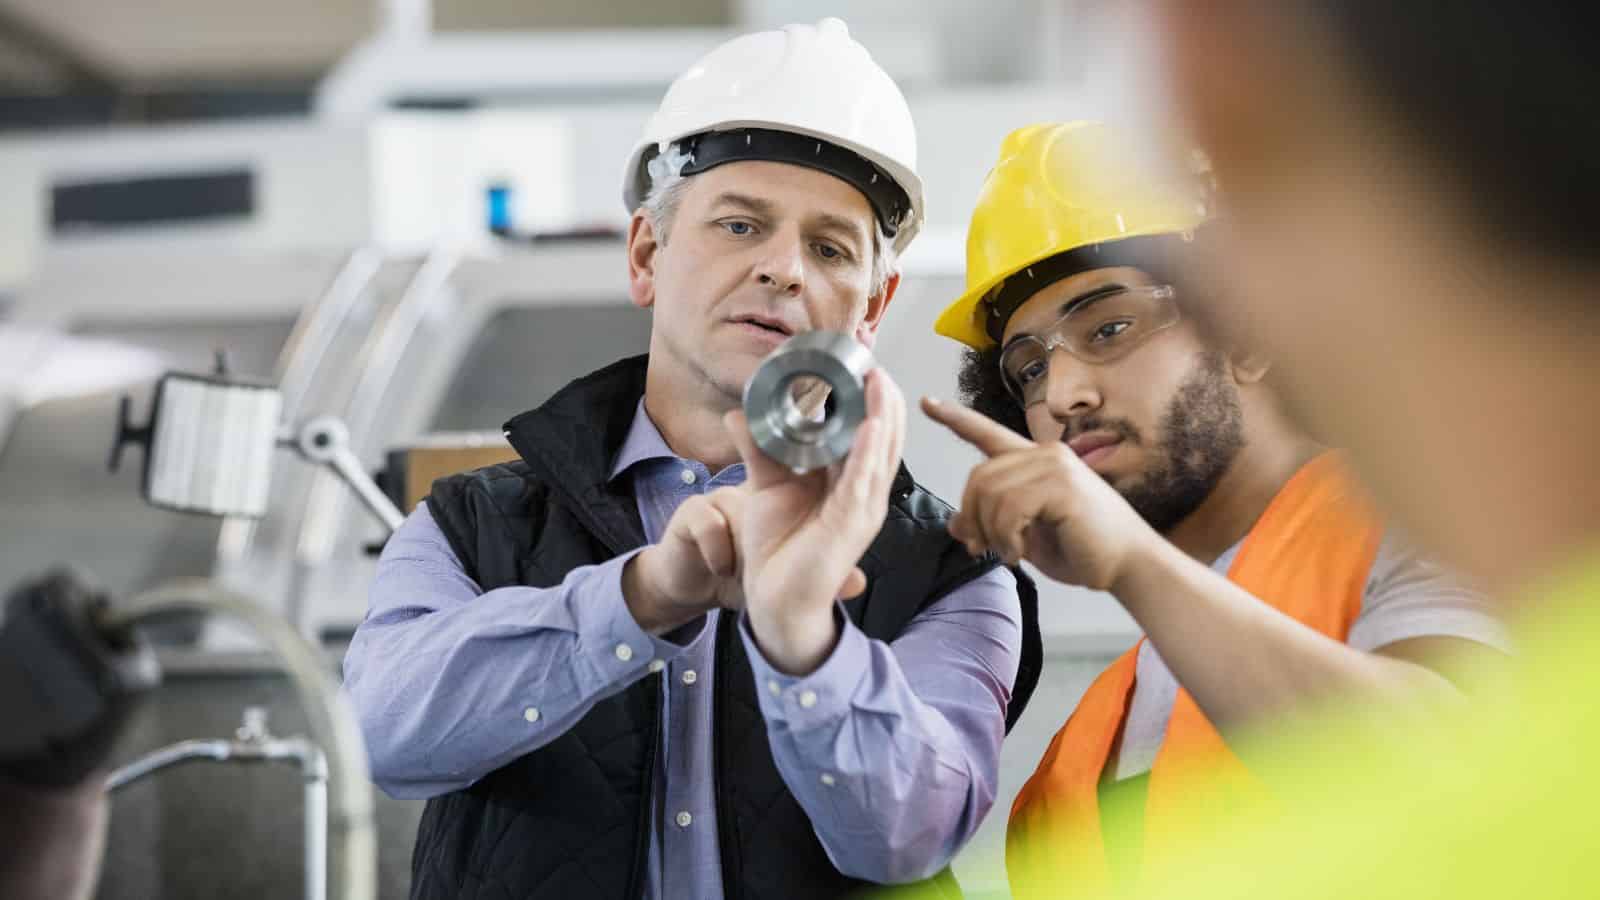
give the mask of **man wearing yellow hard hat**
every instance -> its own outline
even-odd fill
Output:
[[[1367,705],[1450,706],[1461,697],[1457,665],[1472,657],[1495,658],[1507,643],[1485,600],[1412,552],[1374,512],[1337,455],[1311,440],[1282,414],[1269,383],[1270,360],[1197,327],[1195,311],[1210,302],[1176,258],[1192,254],[1210,212],[1208,181],[1201,173],[1160,176],[1134,163],[1139,149],[1109,126],[1082,122],[1031,126],[1008,136],[980,197],[969,233],[967,291],[939,317],[936,330],[969,346],[960,384],[971,409],[929,400],[923,410],[989,457],[971,473],[951,533],[973,552],[994,551],[1011,563],[1025,558],[1054,580],[1111,592],[1148,635],[1097,677],[1012,807],[1006,860],[1018,897],[1094,894],[1132,884],[1176,835],[1226,823],[1267,802],[1239,740],[1333,699],[1350,698]]]

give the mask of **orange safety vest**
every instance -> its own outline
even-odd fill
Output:
[[[1324,453],[1306,464],[1281,489],[1246,538],[1227,574],[1230,580],[1282,612],[1328,636],[1343,641],[1360,612],[1365,585],[1382,536],[1382,526],[1362,490],[1352,481],[1337,453]],[[1102,896],[1114,891],[1101,828],[1098,788],[1114,742],[1126,718],[1136,674],[1138,644],[1100,674],[1052,742],[1036,770],[1015,800],[1008,828],[1007,867],[1015,897],[1058,897],[1066,893]],[[1221,823],[1260,802],[1262,793],[1187,691],[1180,690],[1150,777],[1144,815],[1144,859],[1152,859],[1181,835]]]

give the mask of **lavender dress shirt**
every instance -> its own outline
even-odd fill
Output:
[[[621,572],[632,553],[572,571],[561,584],[550,588],[506,587],[485,594],[466,574],[424,503],[389,540],[380,561],[366,616],[346,656],[344,689],[358,712],[377,784],[394,797],[425,798],[460,789],[560,736],[598,702],[653,672],[662,672],[662,744],[658,758],[645,896],[651,900],[721,898],[722,886],[712,773],[713,651],[717,611],[662,638],[649,635],[633,619],[622,596]],[[927,607],[892,644],[870,639],[845,618],[836,648],[814,673],[792,678],[768,666],[746,626],[740,628],[755,676],[776,765],[834,864],[847,875],[883,883],[914,881],[939,871],[974,832],[995,800],[1006,707],[1018,668],[1022,618],[1014,578],[998,568]],[[647,540],[658,540],[677,505],[687,497],[744,481],[742,464],[711,474],[702,464],[674,456],[641,406],[612,469],[612,478],[631,478]]]

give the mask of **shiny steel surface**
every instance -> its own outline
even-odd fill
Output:
[[[752,437],[763,452],[799,473],[834,464],[847,455],[857,428],[866,415],[865,376],[875,363],[869,350],[849,336],[829,331],[815,331],[793,336],[766,358],[746,386],[743,403]],[[815,392],[796,398],[796,392],[816,379],[827,383],[826,404]]]

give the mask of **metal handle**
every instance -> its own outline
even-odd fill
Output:
[[[132,395],[124,395],[120,398],[116,433],[108,462],[108,471],[117,472],[120,466],[123,448],[128,444],[134,444],[144,448],[144,452],[148,453],[152,434],[153,416],[142,426],[136,426],[131,422]]]
[[[404,515],[366,472],[359,459],[349,448],[349,431],[341,421],[332,417],[320,417],[306,423],[294,438],[285,442],[297,450],[307,460],[327,467],[353,490],[361,501],[384,525],[391,534],[403,523]]]

